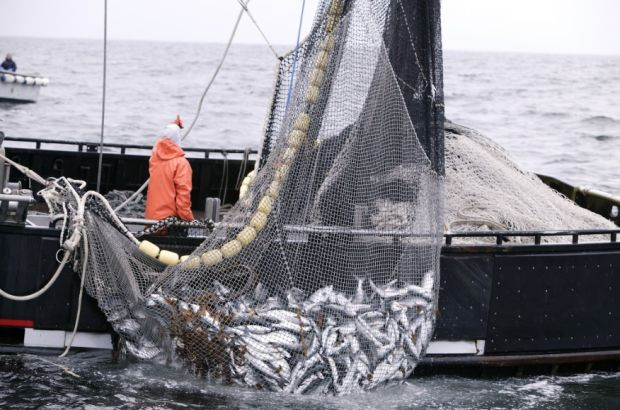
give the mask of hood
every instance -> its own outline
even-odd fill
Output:
[[[165,161],[179,157],[183,157],[185,154],[182,148],[172,140],[168,138],[160,138],[156,143],[153,149],[153,153],[152,158]]]

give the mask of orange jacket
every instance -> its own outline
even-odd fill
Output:
[[[191,208],[192,169],[181,147],[168,138],[161,138],[156,143],[149,161],[150,180],[147,193],[145,218],[159,220],[171,216],[176,216],[185,220],[194,220]]]

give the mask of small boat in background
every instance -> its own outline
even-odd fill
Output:
[[[39,95],[40,88],[49,85],[49,79],[38,75],[32,75],[20,74],[12,72],[6,72],[0,71],[0,101],[19,102],[36,102]]]

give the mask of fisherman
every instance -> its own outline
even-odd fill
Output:
[[[15,62],[13,61],[12,56],[9,52],[6,56],[5,60],[3,62],[0,66],[2,70],[15,72],[17,67]]]
[[[181,131],[183,124],[178,115],[173,123],[167,125],[161,133],[160,137],[154,146],[149,162],[149,168],[150,180],[147,195],[145,218],[159,220],[172,216],[185,220],[194,220],[191,208],[192,170],[183,150],[180,146],[181,136]]]

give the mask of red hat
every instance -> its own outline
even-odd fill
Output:
[[[181,129],[185,128],[184,127],[183,122],[180,117],[181,116],[177,115],[175,120],[174,123],[175,124]]]

